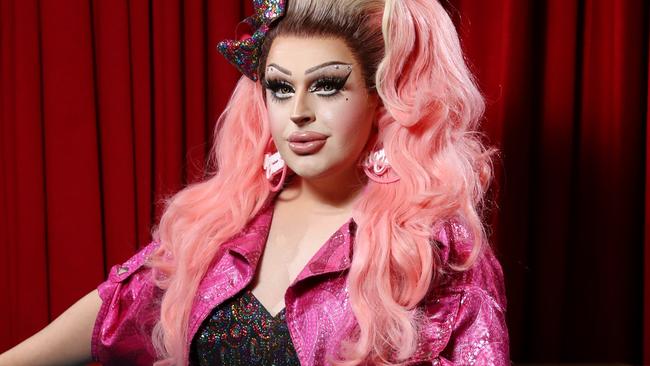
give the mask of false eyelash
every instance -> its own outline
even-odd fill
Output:
[[[343,87],[347,81],[347,77],[344,78],[340,77],[329,76],[325,76],[318,79],[313,85],[312,89],[317,89],[323,87],[327,85],[330,85],[339,92]],[[329,96],[337,94],[335,93]]]
[[[341,90],[347,81],[349,75],[345,77],[324,76],[314,81],[309,89],[311,91],[330,85],[337,92],[327,95],[319,95],[324,98],[330,98],[338,96]],[[271,91],[272,100],[277,101],[283,101],[289,98],[281,98],[276,95],[279,89],[286,87],[293,90],[292,84],[280,79],[263,79],[263,87]]]
[[[283,98],[277,97],[276,93],[277,93],[279,89],[286,87],[292,90],[294,89],[290,84],[285,81],[278,79],[263,79],[263,84],[264,88],[270,90],[271,92],[272,101],[281,102],[288,98]]]
[[[263,84],[264,88],[271,90],[275,92],[276,91],[280,88],[282,87],[286,87],[293,88],[290,84],[285,81],[278,79],[263,79]]]

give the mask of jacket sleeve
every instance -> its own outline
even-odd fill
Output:
[[[481,288],[473,286],[457,291],[455,297],[459,299],[458,311],[454,318],[451,333],[447,344],[438,357],[433,360],[432,365],[492,365],[497,366],[510,365],[509,352],[509,342],[504,310],[491,295]]]
[[[510,365],[509,350],[509,338],[505,315],[507,303],[502,268],[492,249],[488,246],[469,270],[461,272],[448,270],[444,278],[435,289],[433,298],[435,305],[446,304],[445,318],[443,331],[445,344],[437,347],[440,351],[431,358],[433,365]],[[463,224],[457,221],[449,221],[435,237],[443,267],[451,260],[458,263],[468,256],[472,248],[472,239]],[[430,315],[441,310],[430,306],[427,311]]]
[[[153,283],[151,279],[151,271],[145,264],[148,257],[159,244],[152,242],[122,264],[113,266],[109,272],[107,280],[98,286],[99,296],[103,301],[94,325],[91,346],[92,357],[94,361],[107,365],[151,365],[155,359],[155,353],[151,341],[151,331],[159,316],[159,303],[161,292]]]

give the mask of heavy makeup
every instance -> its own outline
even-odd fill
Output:
[[[363,76],[362,67],[344,41],[338,38],[300,37],[278,36],[273,42],[269,51],[262,80],[265,90],[268,119],[274,143],[288,167],[296,173],[303,184],[309,184],[313,189],[334,195],[340,190],[350,189],[361,184],[359,161],[370,136],[379,98],[367,89]]]

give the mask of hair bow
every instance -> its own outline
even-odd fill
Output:
[[[254,31],[252,35],[248,34],[244,34],[239,40],[225,40],[218,43],[217,48],[222,55],[242,73],[254,81],[258,80],[257,70],[259,63],[261,47],[272,23],[284,15],[285,10],[286,0],[253,0],[255,14],[242,21],[246,24]]]

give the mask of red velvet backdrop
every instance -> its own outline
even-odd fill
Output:
[[[107,268],[127,258],[148,241],[150,228],[159,213],[161,199],[200,177],[214,124],[239,75],[214,49],[220,39],[233,37],[236,23],[251,12],[250,1],[113,0],[109,1],[55,0],[0,0],[0,294],[0,352],[37,331],[105,278]],[[491,217],[492,239],[506,274],[512,359],[518,362],[603,362],[650,363],[650,238],[650,183],[648,138],[649,5],[646,1],[550,0],[543,2],[512,0],[451,0],[444,3],[458,27],[468,59],[489,103],[483,131],[503,151],[492,196],[496,206]]]

